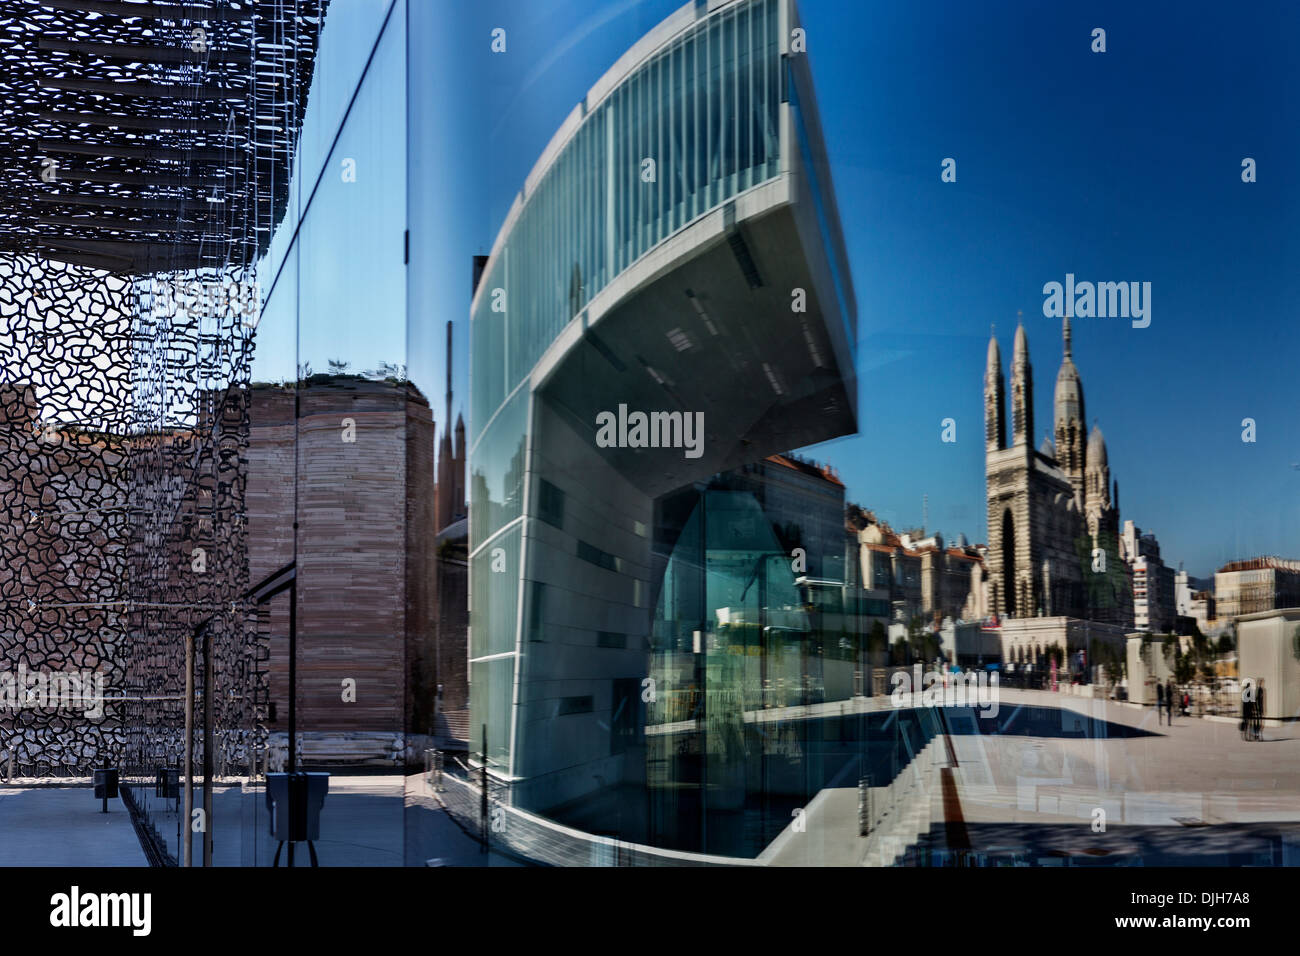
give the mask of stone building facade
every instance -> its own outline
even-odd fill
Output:
[[[983,559],[979,548],[970,546],[962,539],[952,546],[947,546],[939,533],[915,540],[909,533],[898,534],[884,524],[872,521],[856,531],[862,588],[888,594],[894,619],[906,621],[918,615],[936,623],[946,618],[974,620],[968,613],[971,606],[970,596],[983,577]]]
[[[1001,617],[1060,616],[1102,621],[1131,628],[1133,597],[1118,542],[1119,518],[1118,483],[1112,484],[1104,437],[1096,425],[1085,440],[1086,417],[1081,379],[1072,359],[1070,321],[1064,319],[1064,355],[1055,386],[1053,430],[1035,451],[1032,365],[1023,324],[1016,331],[1012,364],[1010,442],[1006,435],[1003,370],[997,338],[990,338],[984,384],[988,534],[987,568],[990,608]]]
[[[1229,562],[1215,573],[1214,593],[1219,619],[1230,620],[1245,615],[1282,609],[1300,607],[1300,561],[1269,556]]]
[[[252,393],[248,463],[249,576],[257,582],[296,558],[298,578],[298,721],[305,763],[396,763],[407,732],[428,733],[434,692],[434,427],[428,402],[413,385],[320,374],[294,388],[255,384]],[[281,598],[271,607],[270,686],[275,718],[267,724],[273,734],[288,729],[288,600]],[[343,680],[355,680],[355,700],[344,700]]]

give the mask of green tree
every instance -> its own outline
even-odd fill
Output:
[[[891,666],[904,666],[910,663],[909,659],[910,655],[910,646],[906,638],[901,636],[896,639],[891,648],[891,657],[890,662]]]
[[[869,659],[879,659],[877,655],[882,655],[888,650],[888,640],[885,628],[880,620],[875,620],[867,636],[867,648]]]
[[[1193,679],[1196,669],[1196,660],[1193,653],[1182,654],[1180,643],[1174,635],[1167,635],[1166,640],[1166,646],[1172,646],[1173,654],[1173,668],[1175,680],[1180,684],[1187,684]]]

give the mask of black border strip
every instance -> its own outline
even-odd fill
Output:
[[[132,824],[150,867],[173,868],[178,864],[161,843],[144,817],[134,799],[129,785],[123,784],[120,788],[121,799],[128,810]]]

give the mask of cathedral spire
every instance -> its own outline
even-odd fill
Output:
[[[1005,426],[1004,422],[1005,388],[999,346],[994,332],[989,340],[984,385],[986,435],[986,451],[997,451],[1005,448]]]
[[[1028,445],[1032,444],[1033,422],[1032,369],[1028,354],[1027,335],[1021,321],[1016,330],[1013,353],[1011,390],[1012,394],[1012,404],[1013,446]]]
[[[1056,382],[1054,397],[1054,431],[1058,463],[1073,485],[1076,497],[1082,505],[1086,495],[1086,467],[1087,445],[1083,388],[1078,371],[1072,359],[1072,330],[1068,315],[1062,323],[1063,356]]]

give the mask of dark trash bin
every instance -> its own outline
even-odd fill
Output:
[[[273,865],[278,866],[279,855],[284,843],[289,842],[289,865],[293,864],[293,843],[307,842],[313,867],[318,865],[313,843],[320,838],[320,814],[329,786],[329,774],[324,772],[297,772],[293,773],[268,773],[265,798],[270,815],[269,826],[270,834],[278,843]]]
[[[179,800],[181,794],[180,779],[180,772],[178,768],[169,768],[160,766],[156,768],[155,794],[158,798]]]
[[[118,798],[118,790],[119,772],[118,768],[102,768],[93,770],[93,798],[102,800],[102,812],[108,813],[107,800]]]

